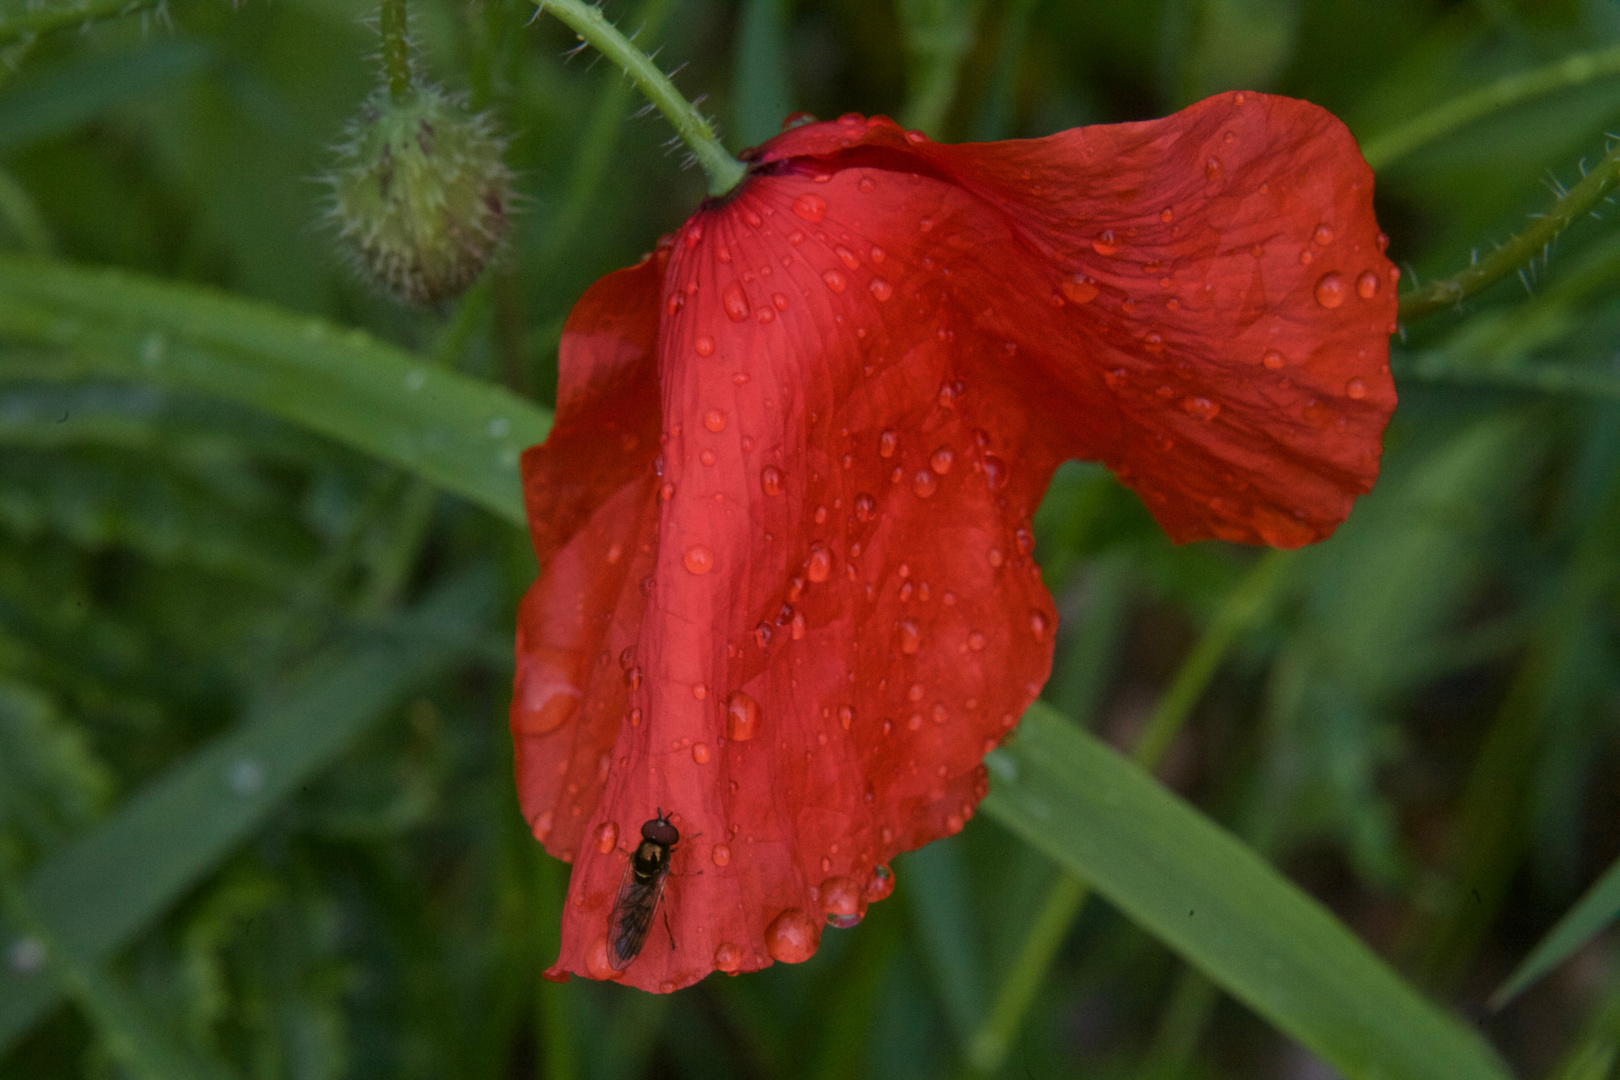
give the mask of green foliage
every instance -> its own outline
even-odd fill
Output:
[[[1612,956],[1620,770],[1620,241],[1613,222],[1620,8],[1604,2],[1430,4],[1412,0],[1179,0],[1142,4],[616,0],[606,13],[695,94],[710,90],[733,152],[769,136],[785,108],[894,113],[942,138],[1035,136],[1072,124],[1156,116],[1203,93],[1241,85],[1309,97],[1346,118],[1377,167],[1380,214],[1412,297],[1393,359],[1402,396],[1378,487],[1330,542],[1289,556],[1167,543],[1131,494],[1094,465],[1060,469],[1036,523],[1040,557],[1064,618],[1051,684],[1018,738],[993,756],[992,795],[962,835],[896,861],[897,894],[810,961],[658,998],[585,982],[546,985],[566,869],[540,854],[515,808],[505,730],[513,604],[535,574],[525,535],[516,458],[549,429],[561,319],[590,280],[638,257],[703,198],[703,178],[677,167],[616,70],[569,55],[574,35],[523,0],[410,0],[417,70],[513,135],[505,153],[518,193],[505,249],[461,300],[422,312],[398,309],[352,277],[317,224],[332,147],[375,84],[372,0],[0,0],[0,845],[0,1075],[36,1077],[801,1077],[987,1075],[1143,1078],[1310,1075],[1309,1053],[1347,1077],[1612,1077],[1620,1040],[1620,975]]]

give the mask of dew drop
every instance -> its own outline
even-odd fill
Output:
[[[943,446],[936,449],[930,457],[930,467],[932,471],[940,475],[945,475],[949,472],[954,462],[954,452],[949,446]]]
[[[822,278],[827,288],[835,294],[841,294],[846,286],[846,280],[841,272],[834,270],[829,270],[822,273]]]
[[[869,284],[869,289],[877,300],[884,302],[888,301],[893,296],[893,287],[884,279],[880,277],[873,277]]]
[[[1005,558],[1001,550],[997,548],[991,548],[986,554],[986,558],[989,565],[995,568],[999,568],[1004,564]]]
[[[750,741],[759,733],[761,722],[760,708],[756,700],[750,695],[742,691],[736,691],[727,698],[727,738],[735,742]]]
[[[708,573],[713,567],[713,555],[711,550],[703,545],[693,545],[687,549],[683,557],[684,566],[691,573],[695,575],[702,575]]]
[[[1160,210],[1159,217],[1162,223],[1171,223],[1174,217],[1173,208],[1167,207]]]
[[[698,355],[706,357],[712,355],[715,350],[715,343],[713,338],[707,335],[697,336],[694,342],[694,348]]]
[[[700,462],[705,466],[713,466],[717,459],[713,450],[705,449],[700,452],[699,457]]]
[[[1320,246],[1325,247],[1332,243],[1334,236],[1333,230],[1327,224],[1319,224],[1313,232],[1312,237],[1313,242]]]
[[[1209,398],[1200,396],[1190,396],[1183,399],[1181,404],[1184,411],[1193,416],[1206,420],[1210,420],[1217,416],[1220,410],[1220,405]]]
[[[871,177],[862,177],[857,186],[861,192],[869,192],[875,189],[875,183]]]
[[[862,522],[869,522],[876,517],[876,499],[868,493],[861,493],[855,498],[854,507],[856,518]]]
[[[726,287],[722,295],[723,305],[727,315],[733,322],[741,322],[747,319],[752,310],[740,285],[734,282]]]
[[[853,251],[842,245],[835,245],[834,252],[847,269],[854,270],[860,266],[858,258]]]
[[[710,751],[707,745],[700,742],[693,745],[691,751],[691,755],[694,763],[701,765],[707,763],[710,759]]]
[[[1030,626],[1031,630],[1037,639],[1044,639],[1048,628],[1048,621],[1045,615],[1039,611],[1031,612],[1030,619]]]
[[[671,482],[666,482],[660,486],[659,492],[661,501],[667,502],[673,499],[676,489],[675,485]]]
[[[1110,256],[1118,252],[1120,246],[1112,229],[1104,229],[1092,242],[1092,247],[1099,255]]]
[[[983,461],[986,483],[991,490],[1000,490],[1007,486],[1010,478],[1007,465],[1002,459],[995,455],[985,453]]]
[[[834,876],[821,881],[818,891],[823,911],[829,916],[829,923],[845,929],[854,922],[833,922],[835,918],[853,918],[856,923],[860,919],[861,888],[851,879],[844,876]]]
[[[613,980],[622,977],[622,972],[614,969],[608,960],[606,939],[605,936],[596,940],[588,951],[586,960],[587,972],[591,978],[599,980]]]
[[[731,851],[728,845],[724,843],[716,843],[711,850],[711,859],[714,865],[722,867],[727,866],[731,860]]]
[[[784,477],[782,471],[775,466],[766,466],[761,470],[760,481],[762,492],[768,496],[774,496],[781,493]]]
[[[919,627],[915,620],[903,619],[896,623],[899,639],[899,646],[902,653],[908,655],[914,655],[919,651],[921,644],[921,637]]]
[[[839,707],[838,712],[838,717],[842,728],[847,731],[851,729],[854,717],[854,710],[852,706],[846,704]]]
[[[826,201],[816,194],[804,193],[795,198],[791,206],[792,211],[800,218],[814,224],[822,221],[826,213]]]
[[[765,944],[772,958],[782,963],[799,963],[809,959],[815,953],[819,939],[819,927],[800,908],[788,908],[779,913],[771,922],[765,932]]]
[[[1218,157],[1212,156],[1206,160],[1205,167],[1206,180],[1213,181],[1218,178],[1222,170],[1222,165],[1221,161]]]
[[[1344,287],[1342,279],[1339,274],[1331,272],[1319,279],[1315,286],[1314,292],[1317,303],[1324,308],[1333,309],[1341,305],[1344,299]]]
[[[1365,384],[1360,378],[1352,378],[1347,383],[1345,389],[1346,396],[1354,400],[1360,400],[1364,398],[1367,392]]]
[[[640,688],[643,678],[643,674],[638,665],[629,669],[624,675],[624,683],[627,688],[633,691]]]
[[[790,623],[790,637],[794,640],[802,640],[805,636],[807,629],[807,625],[805,615],[801,612],[795,612]]]
[[[912,489],[919,498],[927,498],[934,494],[938,486],[938,481],[934,473],[928,470],[920,470],[914,475],[912,483]]]
[[[826,581],[831,574],[832,564],[832,557],[830,552],[825,548],[818,545],[812,548],[806,566],[806,575],[811,583],[821,583]]]
[[[713,961],[716,969],[729,974],[734,974],[741,968],[741,954],[737,947],[728,942],[723,942],[716,946]]]
[[[1362,273],[1357,279],[1356,288],[1357,294],[1363,299],[1372,299],[1378,292],[1380,285],[1379,279],[1375,272],[1369,270]]]
[[[893,429],[886,429],[879,435],[879,453],[881,457],[886,458],[892,457],[896,451],[898,443],[898,435]]]
[[[1277,370],[1282,368],[1286,363],[1285,358],[1282,353],[1276,350],[1267,350],[1262,357],[1262,363],[1264,367],[1270,370]]]
[[[878,864],[873,867],[872,873],[864,889],[864,897],[869,903],[880,901],[886,898],[894,891],[894,877],[890,868],[884,864]]]
[[[1100,291],[1097,283],[1084,275],[1076,273],[1060,282],[1060,290],[1065,299],[1077,305],[1086,304],[1096,298]]]
[[[1160,353],[1163,349],[1163,336],[1159,332],[1156,331],[1147,333],[1143,339],[1143,346],[1149,353]]]
[[[595,845],[597,850],[603,854],[611,853],[617,845],[618,833],[618,825],[614,822],[608,821],[599,825],[595,833]]]
[[[981,632],[977,631],[973,631],[968,635],[967,642],[970,649],[976,652],[982,651],[985,649],[987,642],[986,636]]]
[[[705,427],[710,431],[716,433],[722,432],[726,428],[727,419],[726,414],[720,409],[710,409],[704,416]]]

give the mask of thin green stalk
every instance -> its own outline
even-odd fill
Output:
[[[1293,555],[1275,550],[1264,556],[1230,594],[1159,700],[1132,752],[1133,759],[1147,770],[1155,769],[1216,674],[1222,661],[1241,634],[1255,624],[1271,604]],[[1065,873],[1053,884],[978,1030],[969,1041],[967,1053],[969,1069],[980,1075],[993,1075],[1000,1067],[1059,950],[1088,898],[1089,884]]]
[[[36,11],[17,11],[0,15],[0,45],[5,45],[40,34],[58,30],[77,29],[89,23],[160,9],[167,0],[78,0],[78,2]]]
[[[1600,163],[1528,228],[1483,259],[1453,277],[1437,281],[1408,293],[1400,302],[1399,317],[1405,323],[1452,307],[1511,273],[1546,249],[1561,232],[1576,220],[1589,212],[1620,183],[1620,145],[1607,153]]]
[[[723,195],[733,189],[745,175],[745,166],[729,154],[720,143],[710,123],[674,86],[661,70],[608,21],[599,8],[578,0],[541,0],[538,9],[552,14],[624,71],[642,92],[665,117],[692,152],[709,179],[709,193],[713,196]]]
[[[391,98],[397,104],[406,104],[414,97],[407,21],[406,0],[381,0],[379,11],[379,26],[382,42],[382,58]]]
[[[1542,67],[1504,77],[1489,85],[1450,100],[1381,135],[1366,141],[1362,147],[1363,154],[1375,170],[1382,170],[1411,152],[1494,112],[1602,77],[1620,75],[1620,45],[1604,49],[1571,55]]]

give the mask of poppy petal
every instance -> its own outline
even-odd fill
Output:
[[[645,600],[639,584],[652,569],[654,509],[652,464],[660,428],[655,355],[665,252],[658,252],[640,265],[605,276],[582,297],[566,322],[560,353],[558,409],[548,442],[524,452],[522,467],[530,529],[543,572],[526,594],[519,609],[513,702],[510,715],[520,805],[536,836],[559,858],[574,858],[589,814],[600,799],[609,751],[625,716],[628,674],[619,659],[634,641]]]
[[[890,887],[889,857],[961,828],[985,790],[981,756],[1009,730],[1048,676],[1056,614],[1032,558],[1029,521],[1058,461],[1100,457],[1136,488],[1175,539],[1219,537],[1294,546],[1330,533],[1376,472],[1379,438],[1394,400],[1386,365],[1393,297],[1371,210],[1371,177],[1344,128],[1313,105],[1257,95],[1226,95],[1157,122],[1087,129],[1029,142],[946,148],[858,116],[790,131],[759,151],[753,175],[726,201],[706,205],[675,237],[657,296],[641,278],[618,316],[594,289],[565,332],[565,381],[591,387],[569,428],[560,408],[556,454],[524,460],[538,547],[558,545],[520,624],[520,670],[574,673],[583,720],[559,725],[519,761],[526,806],[552,808],[548,848],[577,854],[554,978],[573,972],[656,990],[813,954],[824,921],[847,926]],[[608,961],[615,902],[641,825],[662,812],[680,829],[662,911],[634,962]],[[638,372],[617,415],[601,369]],[[617,450],[608,421],[634,424],[640,450]],[[657,322],[657,378],[644,368],[649,313]],[[601,553],[615,536],[634,568],[608,567]],[[658,457],[633,462],[656,431]]]

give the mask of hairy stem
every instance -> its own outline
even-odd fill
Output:
[[[406,0],[381,0],[379,12],[379,26],[382,42],[382,59],[391,97],[396,104],[406,104],[414,95],[407,25]]]
[[[723,148],[709,122],[692,103],[686,100],[657,66],[610,23],[596,6],[577,0],[540,0],[539,10],[549,12],[574,30],[580,39],[590,44],[623,70],[671,124],[708,176],[710,195],[722,195],[734,188],[744,175],[746,168]]]
[[[1451,307],[1484,289],[1518,268],[1546,249],[1561,232],[1581,216],[1588,213],[1620,183],[1620,144],[1609,151],[1599,164],[1528,228],[1483,259],[1452,277],[1437,281],[1408,293],[1400,302],[1399,319],[1409,322]]]

